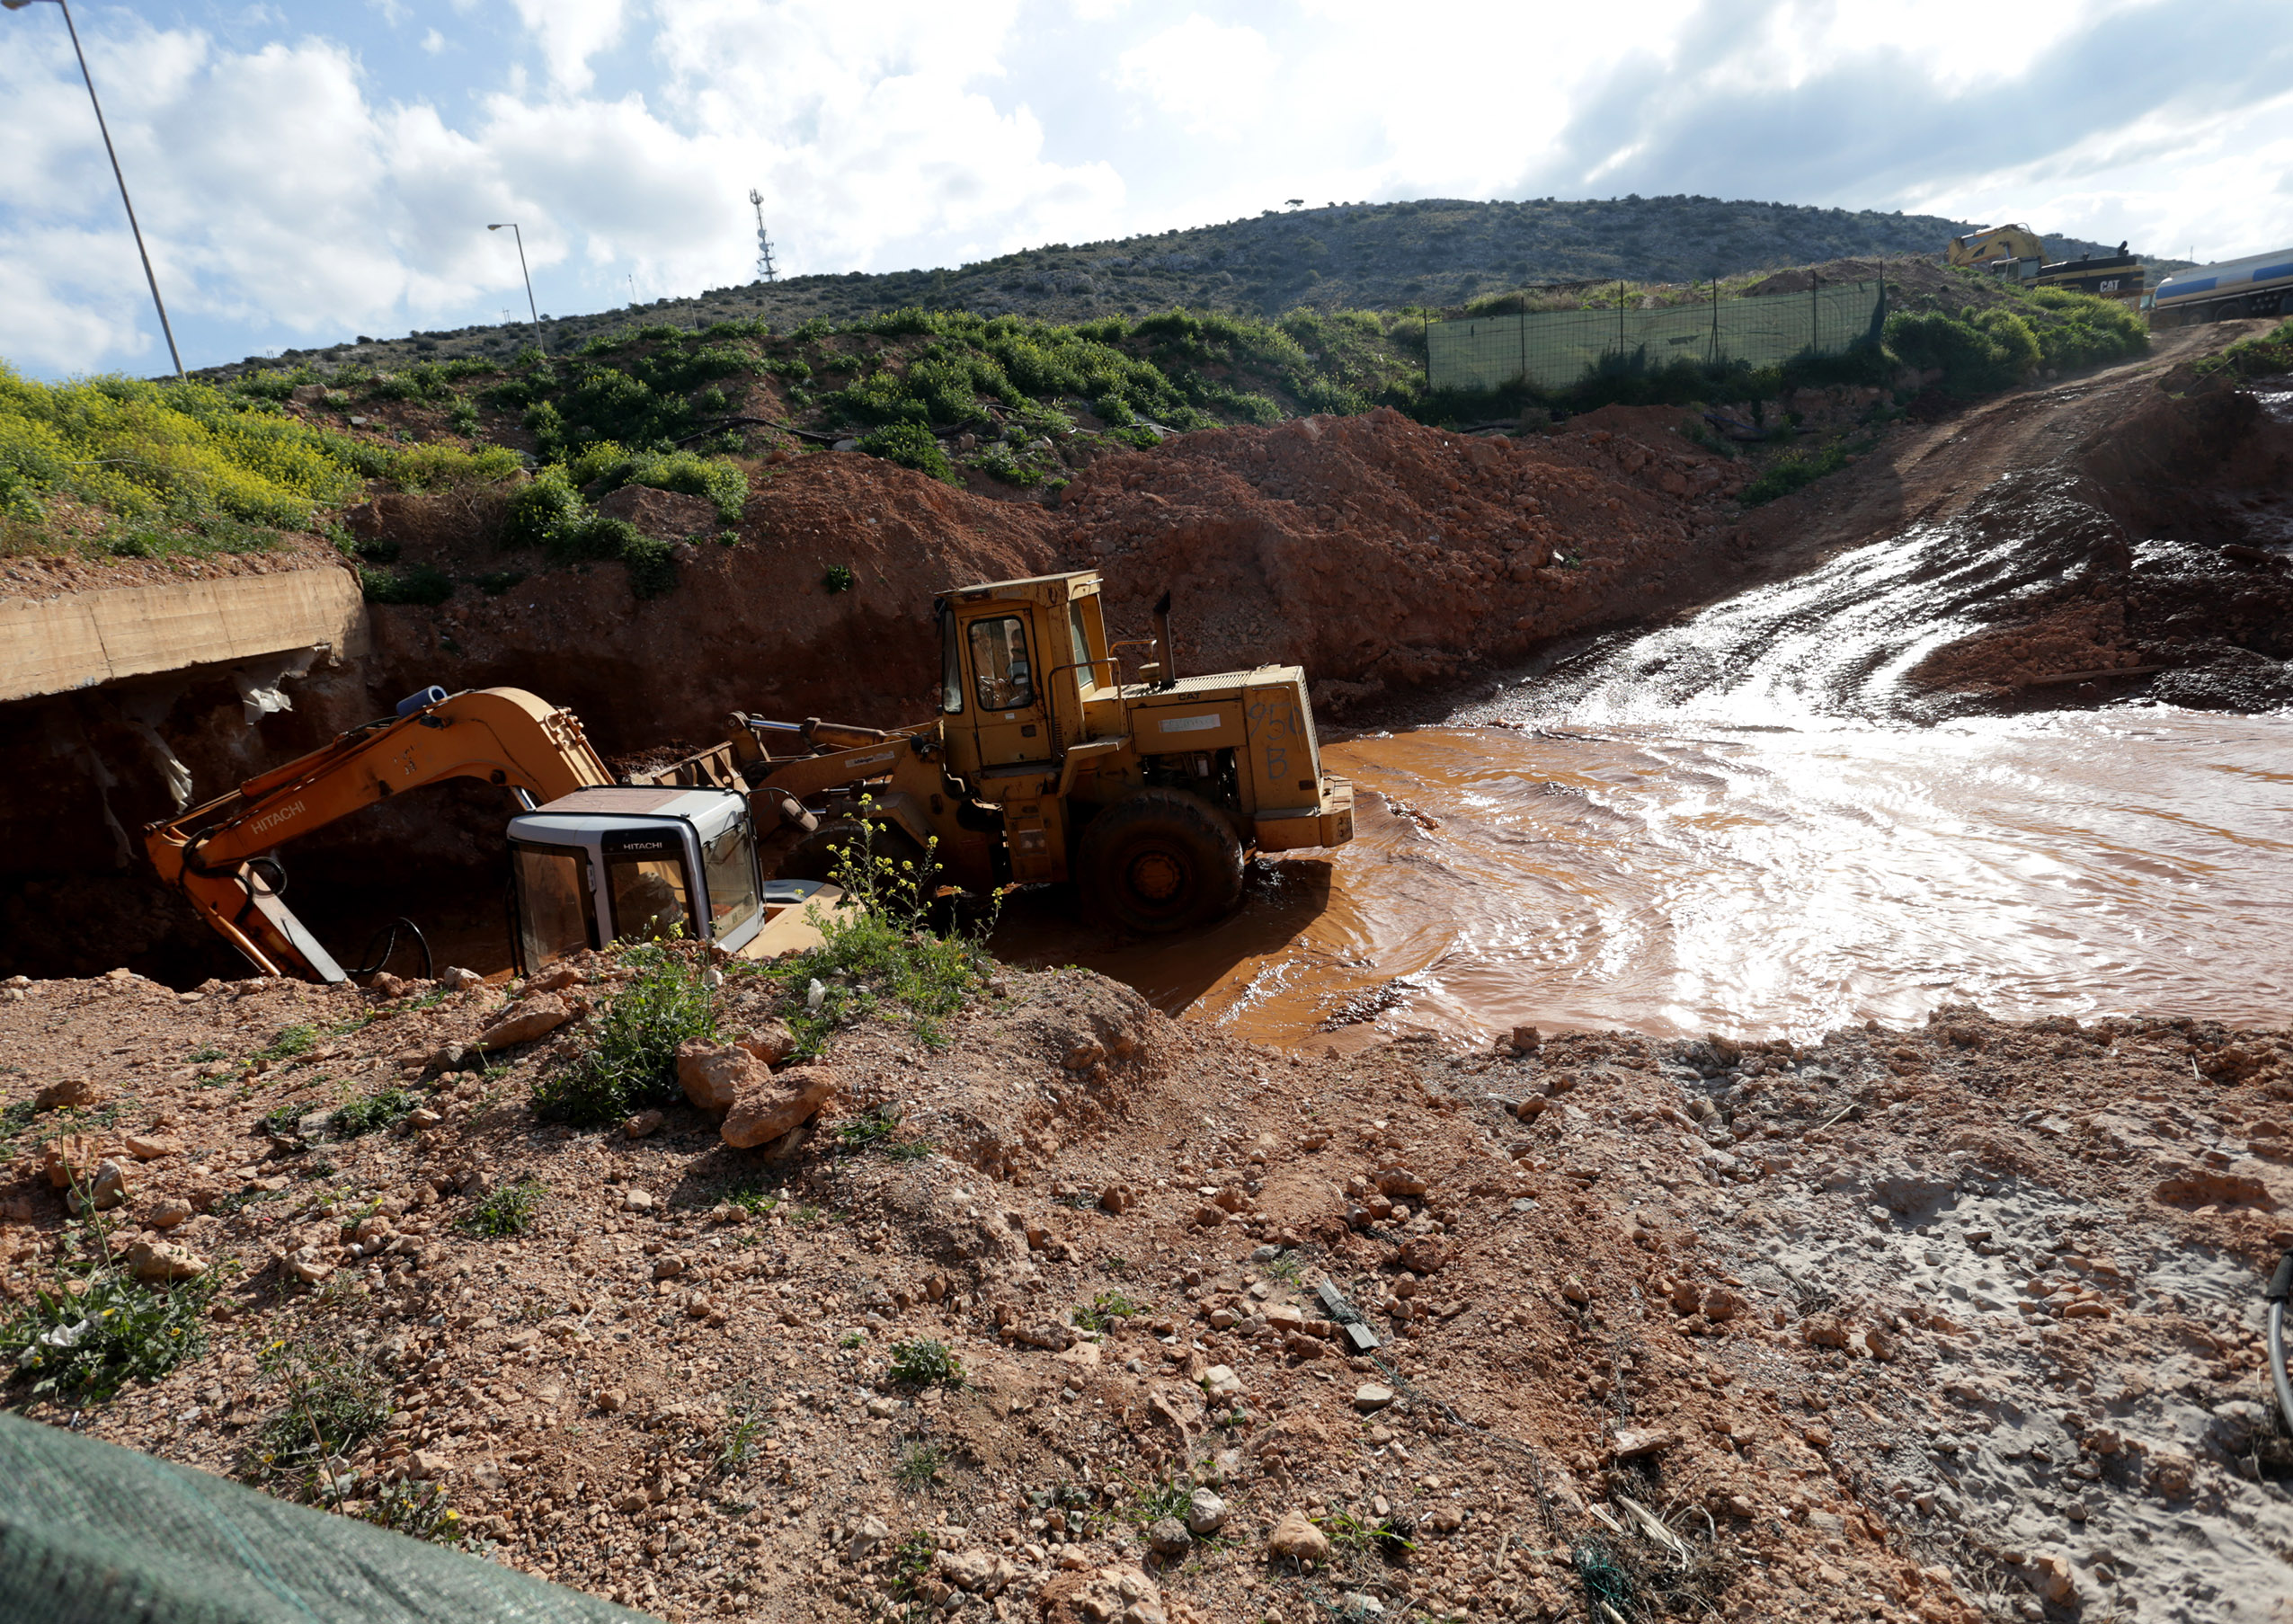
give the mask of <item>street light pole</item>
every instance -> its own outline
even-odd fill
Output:
[[[487,229],[493,232],[505,227],[511,229],[518,246],[521,272],[529,296],[529,312],[536,336],[537,347],[546,352],[546,347],[538,325],[538,307],[531,287],[529,272],[522,249],[521,232],[517,222],[488,224]],[[7,0],[0,0],[0,4],[4,4]]]
[[[129,224],[179,380],[185,380],[185,373],[133,208],[84,54],[66,0],[53,0],[62,11],[103,140],[120,191]],[[34,0],[0,0],[0,4],[12,11],[23,9]]]

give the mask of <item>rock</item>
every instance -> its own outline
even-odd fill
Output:
[[[640,485],[625,485],[600,499],[596,507],[601,515],[626,520],[645,536],[656,540],[677,541],[714,533],[722,527],[715,503],[707,498]]]
[[[935,1553],[934,1568],[951,1584],[967,1593],[982,1593],[994,1588],[996,1564],[994,1557],[985,1550],[953,1551],[942,1550]]]
[[[2078,1590],[2068,1561],[2059,1555],[2050,1554],[2040,1557],[2031,1564],[2033,1583],[2043,1600],[2058,1606],[2073,1606],[2078,1601]]]
[[[1186,1528],[1195,1535],[1204,1536],[1217,1532],[1230,1518],[1231,1511],[1225,1501],[1210,1488],[1195,1487],[1190,1495],[1186,1518]]]
[[[129,1248],[127,1258],[128,1266],[137,1279],[149,1282],[168,1282],[203,1276],[209,1266],[208,1261],[185,1247],[172,1243],[138,1241]]]
[[[1122,1185],[1109,1185],[1100,1192],[1098,1203],[1101,1209],[1114,1215],[1121,1215],[1132,1202],[1128,1194]]]
[[[1072,1071],[1083,1071],[1104,1061],[1107,1057],[1107,1050],[1098,1043],[1086,1042],[1075,1045],[1067,1052],[1063,1060],[1064,1069]]]
[[[777,1066],[786,1061],[795,1053],[797,1041],[793,1030],[783,1021],[773,1019],[756,1028],[748,1038],[741,1039],[737,1046],[768,1066]]]
[[[465,967],[450,966],[440,972],[437,979],[439,986],[451,992],[465,991],[484,985],[484,977]]]
[[[429,1451],[416,1451],[408,1458],[408,1475],[416,1481],[433,1482],[442,1481],[452,1473],[451,1459],[442,1452]]]
[[[1267,1549],[1270,1556],[1290,1558],[1301,1562],[1327,1560],[1331,1549],[1329,1540],[1298,1510],[1291,1510],[1279,1521],[1268,1537]]]
[[[2229,1205],[2242,1203],[2267,1206],[2274,1204],[2265,1184],[2257,1176],[2202,1167],[2178,1169],[2158,1183],[2152,1191],[2155,1199],[2164,1203]]]
[[[621,1204],[625,1210],[635,1211],[651,1211],[656,1205],[656,1199],[649,1191],[640,1188],[632,1187],[625,1190],[621,1199]]]
[[[1857,1334],[1864,1349],[1873,1359],[1883,1362],[1892,1361],[1900,1353],[1900,1343],[1896,1336],[1883,1327],[1875,1326],[1865,1328]]]
[[[686,1265],[682,1259],[673,1255],[667,1255],[656,1259],[652,1272],[654,1281],[663,1281],[675,1278],[684,1273]]]
[[[573,1018],[573,1011],[563,999],[552,995],[529,998],[500,1020],[484,1029],[474,1043],[477,1050],[492,1052],[530,1042],[555,1031]]]
[[[1666,1428],[1645,1427],[1622,1429],[1616,1433],[1612,1443],[1612,1452],[1614,1459],[1620,1461],[1640,1458],[1670,1447],[1677,1441],[1677,1435]]]
[[[1703,1294],[1702,1286],[1693,1281],[1682,1281],[1675,1285],[1669,1294],[1668,1300],[1675,1311],[1683,1315],[1695,1312],[1701,1305]]]
[[[171,1138],[156,1135],[129,1134],[123,1141],[130,1155],[139,1161],[157,1160],[181,1153],[182,1147],[180,1141]]]
[[[1389,1197],[1412,1197],[1421,1195],[1427,1190],[1426,1181],[1410,1171],[1398,1167],[1390,1167],[1380,1170],[1373,1176],[1373,1181],[1380,1193]]]
[[[720,1116],[733,1108],[743,1091],[770,1083],[768,1063],[740,1044],[715,1044],[706,1040],[693,1039],[680,1045],[677,1053],[677,1080],[689,1100],[698,1108]]]
[[[1420,1519],[1419,1526],[1428,1532],[1444,1536],[1453,1534],[1463,1523],[1462,1513],[1453,1504],[1441,1504],[1434,1507]]]
[[[1234,1397],[1243,1391],[1244,1385],[1235,1371],[1225,1364],[1217,1364],[1207,1367],[1203,1375],[1202,1384],[1206,1396],[1214,1398],[1223,1398]]]
[[[1062,1352],[1074,1344],[1077,1336],[1071,1327],[1053,1321],[1041,1321],[1018,1327],[1012,1334],[1015,1340],[1053,1352]]]
[[[1542,1041],[1540,1030],[1533,1025],[1520,1025],[1512,1029],[1509,1039],[1510,1044],[1515,1052],[1523,1054],[1532,1053],[1541,1048]]]
[[[1374,1413],[1391,1406],[1394,1402],[1396,1395],[1391,1388],[1375,1383],[1364,1383],[1357,1387],[1353,1401],[1355,1409],[1364,1414]]]
[[[40,1089],[34,1096],[34,1109],[40,1112],[68,1107],[88,1107],[102,1104],[103,1092],[90,1078],[75,1078],[59,1080]]]
[[[1149,1548],[1157,1555],[1168,1558],[1184,1556],[1192,1549],[1194,1542],[1186,1526],[1175,1517],[1164,1517],[1152,1523],[1146,1531]]]
[[[528,996],[561,991],[580,984],[582,979],[581,972],[572,965],[561,963],[528,981],[525,990]]]
[[[2147,1484],[2151,1492],[2162,1499],[2171,1501],[2187,1498],[2192,1494],[2195,1485],[2195,1460],[2188,1455],[2176,1451],[2160,1451],[2151,1456],[2147,1475]]]
[[[102,1158],[100,1142],[91,1135],[71,1134],[50,1138],[41,1147],[43,1168],[52,1187],[67,1191],[76,1183],[84,1183]]]
[[[835,1096],[836,1075],[826,1067],[810,1065],[775,1076],[765,1071],[762,1082],[753,1092],[744,1093],[725,1117],[721,1132],[724,1142],[736,1148],[753,1148],[783,1137],[812,1119]],[[761,1064],[751,1059],[750,1063],[762,1071]]]
[[[1435,1273],[1444,1267],[1453,1254],[1453,1247],[1440,1238],[1428,1235],[1411,1240],[1397,1253],[1393,1260],[1396,1266],[1422,1276]]]
[[[412,1126],[418,1130],[435,1127],[444,1120],[441,1113],[429,1106],[420,1106],[409,1114],[407,1120]]]
[[[193,1214],[194,1210],[190,1201],[179,1196],[163,1198],[152,1210],[146,1220],[150,1228],[169,1230],[188,1220]]]
[[[1847,1345],[1847,1331],[1836,1316],[1827,1313],[1818,1313],[1807,1316],[1800,1321],[1800,1333],[1802,1340],[1810,1346],[1843,1349]]]
[[[1307,1318],[1296,1304],[1274,1304],[1262,1310],[1262,1317],[1269,1328],[1280,1333],[1302,1333]]]
[[[1580,1306],[1588,1304],[1591,1300],[1589,1291],[1578,1278],[1571,1276],[1562,1282],[1558,1288],[1560,1295],[1567,1301]]]
[[[890,1539],[890,1529],[880,1518],[872,1515],[863,1519],[853,1531],[849,1548],[849,1559],[856,1563],[866,1561]]]
[[[1703,1292],[1700,1309],[1707,1319],[1723,1321],[1733,1318],[1745,1309],[1746,1300],[1738,1292],[1723,1286],[1712,1286]]]
[[[596,1407],[600,1412],[609,1414],[618,1413],[625,1407],[627,1399],[626,1392],[623,1389],[613,1388],[600,1389],[593,1395]]]
[[[280,1259],[280,1266],[283,1273],[306,1284],[315,1284],[327,1278],[333,1271],[334,1265],[324,1258],[315,1245],[306,1245],[288,1254]]]
[[[127,1167],[118,1161],[107,1158],[98,1165],[85,1187],[84,1203],[96,1211],[109,1211],[125,1203],[132,1194]],[[81,1192],[76,1190],[71,1194],[74,1211],[80,1210]]]
[[[624,1131],[627,1137],[632,1140],[644,1139],[659,1131],[665,1120],[663,1113],[658,1109],[647,1109],[630,1117],[624,1123]]]
[[[368,987],[387,1001],[403,997],[406,990],[406,983],[400,978],[387,972],[378,972],[370,977]]]

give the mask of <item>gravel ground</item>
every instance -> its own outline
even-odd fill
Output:
[[[2255,1309],[2292,1188],[2293,1040],[2181,1022],[2001,1024],[1954,1008],[1914,1033],[1852,1028],[1800,1048],[1577,1033],[1472,1054],[1409,1040],[1345,1058],[1276,1052],[1173,1022],[1090,972],[1007,973],[929,1049],[897,1023],[850,1027],[828,1050],[838,1096],[810,1131],[769,1151],[733,1149],[697,1108],[600,1133],[537,1121],[530,1087],[581,1055],[626,972],[602,962],[556,990],[416,982],[383,992],[250,981],[178,993],[129,974],[0,988],[0,1285],[18,1305],[84,1236],[53,1175],[120,1174],[108,1245],[209,1272],[205,1350],[158,1380],[76,1412],[7,1388],[31,1416],[211,1470],[264,1479],[294,1371],[330,1347],[387,1399],[387,1424],[320,1469],[268,1475],[272,1492],[373,1505],[389,1480],[437,1484],[458,1514],[440,1537],[665,1618],[863,1619],[938,1605],[962,1618],[1228,1620],[1355,1617],[1876,1619],[2264,1617],[2287,1584],[2286,1446],[2270,1415]],[[570,1017],[538,1041],[477,1060],[464,1046],[521,1007]],[[896,1380],[894,1347],[933,1343],[961,1364],[961,1384]],[[535,1192],[522,1234],[469,1232],[520,1188]],[[1318,1286],[1328,1282],[1380,1343],[1357,1353]],[[768,1033],[770,1010],[728,988],[726,1027]],[[842,1130],[895,1114],[897,1129],[863,1150]]]

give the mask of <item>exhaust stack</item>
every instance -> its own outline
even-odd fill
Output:
[[[1174,685],[1177,679],[1175,665],[1175,646],[1170,627],[1171,591],[1167,588],[1155,607],[1153,612],[1160,668],[1160,679],[1158,686],[1166,688]]]

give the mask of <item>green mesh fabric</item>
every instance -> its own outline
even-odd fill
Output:
[[[0,1413],[0,1620],[56,1624],[267,1624],[289,1621],[464,1620],[503,1624],[598,1624],[647,1617],[456,1551],[280,1500],[201,1472]]]
[[[1871,281],[1819,288],[1811,293],[1776,295],[1647,310],[1593,309],[1496,316],[1432,324],[1428,331],[1429,381],[1435,390],[1486,390],[1520,382],[1551,392],[1569,388],[1604,361],[1620,356],[1635,364],[1658,368],[1678,359],[1773,365],[1799,355],[1838,355],[1860,340],[1877,339],[1885,313],[1883,283]]]

